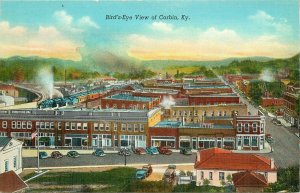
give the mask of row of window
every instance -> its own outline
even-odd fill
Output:
[[[257,123],[238,123],[237,126],[237,130],[238,132],[242,132],[244,129],[244,132],[249,132],[250,130],[250,126],[252,127],[252,131],[255,132],[259,131],[258,130],[258,128],[259,124]],[[264,125],[265,124],[261,123],[260,128],[260,132],[263,133],[264,131]]]
[[[140,106],[139,104],[135,105],[130,104],[129,107],[129,109],[135,109],[133,110],[140,109],[146,109],[146,104],[144,104]],[[118,107],[118,105],[117,104],[113,104],[111,108],[109,104],[107,104],[105,105],[106,109],[112,108],[117,109]],[[122,104],[121,109],[126,109],[126,105],[124,104]]]
[[[225,173],[223,172],[219,172],[219,180],[225,180]],[[208,180],[209,178],[209,180],[213,180],[213,172],[209,172]],[[201,171],[201,180],[204,180],[205,178],[205,176],[203,171]]]
[[[32,129],[32,122],[30,121],[12,121],[12,129]],[[3,129],[7,129],[8,127],[8,122],[6,121],[2,121],[2,127]]]
[[[220,111],[214,112],[216,111],[209,112],[203,111],[202,114],[204,116],[229,116],[235,112],[229,112],[231,113],[229,115],[227,111]],[[173,116],[193,116],[193,111],[173,111]],[[194,116],[198,116],[198,110],[195,110],[194,112]],[[236,111],[237,114],[239,112],[237,111]]]
[[[17,156],[14,156],[13,159],[13,166],[16,171],[18,169]],[[9,170],[9,160],[4,160],[5,170],[5,172],[8,172]]]

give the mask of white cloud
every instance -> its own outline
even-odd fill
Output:
[[[59,21],[61,24],[66,25],[71,25],[73,20],[73,17],[65,12],[66,11],[56,11],[54,14],[54,16],[58,22]]]
[[[151,24],[151,28],[154,30],[156,30],[166,32],[171,32],[173,28],[172,24],[170,24],[162,22],[154,22]]]
[[[130,46],[128,55],[142,59],[167,59],[190,60],[209,60],[224,59],[230,57],[266,56],[273,57],[288,57],[298,52],[298,48],[297,45],[291,45],[281,41],[277,36],[271,35],[266,35],[248,38],[240,35],[231,29],[224,29],[220,30],[214,27],[212,27],[198,33],[196,37],[187,32],[182,36],[155,37],[138,34],[132,34],[128,36],[128,43]]]
[[[77,41],[73,40],[68,37],[64,36],[55,26],[41,26],[37,29],[33,29],[29,30],[23,26],[10,27],[9,21],[2,21],[0,24],[1,31],[0,32],[0,57],[8,57],[16,55],[27,56],[55,57],[65,59],[81,60],[81,55],[75,50],[79,47],[83,47],[83,44]]]
[[[290,32],[291,30],[291,26],[287,24],[287,19],[283,18],[281,19],[277,19],[265,12],[266,11],[258,10],[254,15],[250,15],[248,18],[262,25],[274,28],[277,32],[283,33],[286,32]]]
[[[89,16],[86,16],[82,17],[79,21],[79,25],[83,26],[92,27],[98,29],[99,29],[99,27],[94,21],[93,22]]]

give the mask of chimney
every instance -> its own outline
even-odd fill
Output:
[[[270,165],[271,169],[275,169],[274,158],[270,158]]]
[[[197,162],[200,162],[201,158],[200,160],[200,151],[198,151],[197,154],[196,158]]]

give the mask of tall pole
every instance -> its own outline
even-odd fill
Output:
[[[40,167],[39,158],[40,160],[39,155],[39,128],[38,126],[37,137],[37,157],[38,161],[37,159],[38,163],[38,168],[37,173],[40,173]]]

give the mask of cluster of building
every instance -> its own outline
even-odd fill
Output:
[[[260,150],[265,148],[265,116],[260,113],[249,115],[247,106],[240,102],[238,95],[227,85],[218,79],[206,79],[196,76],[189,76],[176,83],[157,80],[150,83],[134,84],[115,87],[106,87],[106,89],[98,89],[98,93],[92,93],[98,97],[91,98],[91,92],[86,92],[77,95],[86,99],[78,102],[79,109],[69,106],[61,108],[59,106],[52,108],[38,109],[0,110],[0,136],[14,137],[24,142],[24,146],[37,146],[36,141],[30,136],[38,131],[40,138],[39,142],[42,146],[103,147],[107,148],[124,147],[166,146],[176,149],[183,147],[190,147],[194,149],[203,149],[215,147],[230,149],[247,150]],[[47,105],[47,100],[42,102]],[[87,106],[92,108],[84,108]]]

